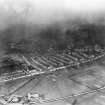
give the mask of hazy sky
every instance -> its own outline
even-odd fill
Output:
[[[8,24],[19,21],[19,20],[24,21],[28,21],[38,23],[46,23],[57,20],[65,19],[69,17],[77,15],[78,16],[90,17],[94,16],[94,14],[102,12],[103,14],[105,10],[105,0],[0,0],[0,25],[2,25],[4,27]]]

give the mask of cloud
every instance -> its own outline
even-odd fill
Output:
[[[9,23],[14,22],[18,20],[27,21],[31,22],[31,23],[35,22],[36,23],[43,24],[47,23],[61,20],[69,18],[73,16],[84,17],[90,17],[91,14],[91,17],[98,13],[102,12],[103,13],[105,9],[105,0],[0,0],[0,12],[1,18],[0,16],[0,21],[2,21],[2,26],[5,22],[6,24]]]
[[[105,9],[105,0],[0,0],[0,29],[3,31],[0,31],[0,56],[2,56],[9,53],[13,54],[14,53],[18,53],[25,54],[34,53],[37,51],[42,54],[46,53],[49,48],[51,47],[61,49],[61,50],[67,48],[71,43],[71,46],[82,46],[86,44],[91,44],[93,45],[97,43],[102,46],[105,46],[105,40],[104,33],[105,26],[97,24],[88,24],[98,20],[98,18],[100,22],[100,18],[101,16],[103,20],[101,22],[105,21],[105,18],[103,18]],[[42,28],[36,27],[35,23],[40,25],[40,26],[44,25],[47,27]],[[55,23],[60,21],[62,23],[58,24],[57,23]],[[28,24],[30,23],[31,25]]]

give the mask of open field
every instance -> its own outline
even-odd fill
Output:
[[[38,103],[36,104],[38,105],[42,104],[43,105],[73,105],[72,102],[76,103],[75,105],[105,105],[105,101],[104,103],[105,97],[105,89],[99,90],[94,91],[94,89],[98,89],[103,87],[104,85],[105,87],[105,68],[103,67],[97,66],[94,66],[86,68],[88,70],[84,70],[85,72],[81,72],[83,71],[82,69],[80,73],[80,71],[76,70],[76,74],[72,76],[70,70],[64,70],[62,73],[50,75],[46,75],[39,77],[32,77],[21,79],[20,79],[10,82],[0,84],[1,88],[0,90],[0,94],[16,94],[24,96],[25,95],[29,92],[35,92],[44,95],[46,100],[50,100],[48,102]],[[86,91],[86,95],[85,93]],[[92,91],[94,92],[91,92]],[[92,93],[89,93],[90,92]],[[75,100],[77,101],[74,101]]]
[[[59,53],[53,54],[46,54],[48,55],[34,57],[34,55],[25,56],[23,55],[20,57],[16,55],[10,55],[9,57],[12,62],[17,62],[15,63],[19,66],[25,67],[18,70],[17,70],[13,72],[1,74],[0,79],[0,99],[4,94],[4,96],[9,97],[13,95],[18,95],[22,97],[26,97],[28,93],[37,94],[41,95],[43,97],[43,101],[39,102],[38,103],[38,99],[36,103],[35,99],[29,103],[26,104],[31,105],[41,105],[39,104],[46,105],[83,105],[87,105],[88,102],[89,104],[90,105],[98,105],[101,103],[97,103],[102,101],[104,97],[105,87],[105,51],[103,50],[97,51],[99,50],[94,50],[94,52],[88,52],[74,51],[69,53],[69,51],[61,54]],[[9,65],[4,64],[4,66],[8,67]],[[96,100],[99,99],[99,101]],[[103,105],[105,104],[100,104]]]

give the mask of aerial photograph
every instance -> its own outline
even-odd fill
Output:
[[[105,105],[105,0],[0,0],[0,105]]]

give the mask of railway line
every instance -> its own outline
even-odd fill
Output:
[[[68,57],[73,55],[65,54],[58,56],[52,56],[46,57],[46,56],[34,58],[34,57],[30,60],[32,60],[31,62],[25,57],[24,57],[27,64],[29,66],[34,64],[35,65],[35,69],[30,70],[28,71],[24,70],[15,72],[13,72],[10,74],[6,73],[1,76],[1,78],[2,78],[0,82],[5,82],[12,81],[22,78],[31,77],[31,79],[30,79],[20,86],[18,87],[8,94],[8,96],[10,96],[25,87],[35,79],[36,79],[36,75],[37,76],[41,77],[47,75],[45,74],[50,74],[56,72],[56,71],[60,71],[67,68],[75,68],[76,66],[77,70],[79,66],[80,68],[82,63],[83,65],[92,64],[95,62],[95,64],[98,60],[99,62],[105,60],[105,52],[104,52],[99,55],[91,58],[87,58],[87,59],[80,55],[78,55],[78,61],[75,59],[76,55],[74,54],[75,55],[71,60],[70,57]],[[81,96],[87,95],[93,93],[100,93],[104,95],[105,95],[103,91],[101,91],[105,89],[105,85],[102,85],[101,87],[93,88],[89,87],[91,86],[85,85],[88,89],[89,89],[88,91],[84,91],[76,94],[72,94],[65,96],[52,99],[48,99],[40,100],[36,102],[37,101],[31,101],[28,103],[29,105],[32,104],[32,105],[37,104],[52,103],[60,101],[64,101],[68,99],[73,99],[75,102],[75,98],[78,102],[78,98],[83,97]],[[30,93],[33,88],[35,87],[39,84],[42,79],[43,78],[39,78],[35,83],[27,92],[28,93]],[[89,70],[88,69],[83,71],[81,70],[79,70],[78,73],[77,73],[72,74],[71,72],[70,78],[74,77],[76,75],[84,73],[82,72],[87,73],[85,72]],[[75,80],[69,79],[72,80],[74,83],[78,84],[78,80],[77,83]],[[42,69],[46,69],[47,70],[42,70]],[[80,85],[84,85],[85,84],[82,84]],[[69,60],[71,61],[69,62],[68,62]],[[24,96],[23,96],[21,97],[26,97]],[[40,68],[40,70],[38,69],[39,68]],[[37,65],[41,65],[39,66]],[[43,66],[44,64],[44,68]],[[41,66],[41,68],[39,67]],[[43,58],[45,59],[42,59]],[[66,61],[67,59],[67,62]],[[52,65],[53,64],[55,65]],[[27,72],[24,72],[25,71]],[[38,66],[38,68],[37,67]]]
[[[5,82],[14,80],[27,77],[38,75],[47,74],[53,73],[53,72],[68,68],[68,67],[71,68],[69,67],[74,68],[78,68],[82,65],[89,64],[91,64],[95,62],[100,61],[100,60],[105,58],[105,52],[103,52],[97,56],[92,57],[88,57],[88,55],[82,53],[81,52],[77,53],[76,51],[77,54],[76,55],[80,57],[79,58],[81,57],[81,59],[78,59],[74,56],[69,54],[64,53],[63,55],[61,54],[62,55],[58,54],[60,55],[56,54],[58,55],[45,56],[34,58],[36,57],[30,57],[28,61],[27,57],[23,56],[23,59],[27,66],[27,68],[23,68],[23,70],[18,70],[20,71],[13,72],[10,74],[6,73],[1,75],[0,78],[0,82]],[[28,68],[30,65],[33,69],[32,70],[28,69]],[[81,54],[80,56],[79,53],[81,53]],[[86,56],[85,58],[84,55]],[[74,53],[75,55],[75,51]],[[83,57],[82,55],[83,54]]]
[[[58,98],[50,100],[45,100],[39,103],[42,103],[40,104],[47,103],[52,103],[58,101],[65,101],[66,99],[75,98],[81,97],[81,96],[89,94],[98,92],[102,93],[102,92],[101,91],[105,89],[105,85],[101,87],[96,89],[92,89],[91,91],[88,91],[77,94],[70,95],[63,97]],[[35,104],[33,101],[32,104],[34,103],[35,105],[36,101]],[[104,93],[103,91],[104,96],[105,94]]]
[[[36,98],[35,101],[31,101],[28,103],[26,104],[29,105],[35,105],[33,104],[40,105],[49,104],[61,101],[61,102],[64,101],[65,102],[67,100],[75,100],[73,101],[77,100],[78,102],[78,99],[87,95],[92,94],[99,93],[105,96],[105,84],[101,84],[101,86],[96,88],[91,88],[91,87],[87,85],[81,84],[82,85],[87,86],[85,87],[89,88],[89,90],[81,92],[79,92],[65,96],[51,99],[45,99],[47,98],[43,99],[40,99],[36,101]],[[28,85],[29,85],[30,82],[34,79],[35,79],[35,77],[31,79],[21,86],[16,89],[12,92],[9,93],[9,95],[13,94],[18,91],[22,88],[23,88]],[[36,83],[32,86],[34,87],[31,87],[31,89],[30,89],[26,92],[29,93],[33,90],[33,88],[36,87],[43,78],[44,77],[40,78],[35,82]],[[73,76],[73,77],[77,75],[81,73],[79,73],[74,75]],[[75,81],[72,82],[75,82],[77,84],[79,83]],[[72,76],[70,76],[71,77],[72,79]],[[25,97],[24,95],[23,97]],[[73,105],[72,103],[71,105]]]

